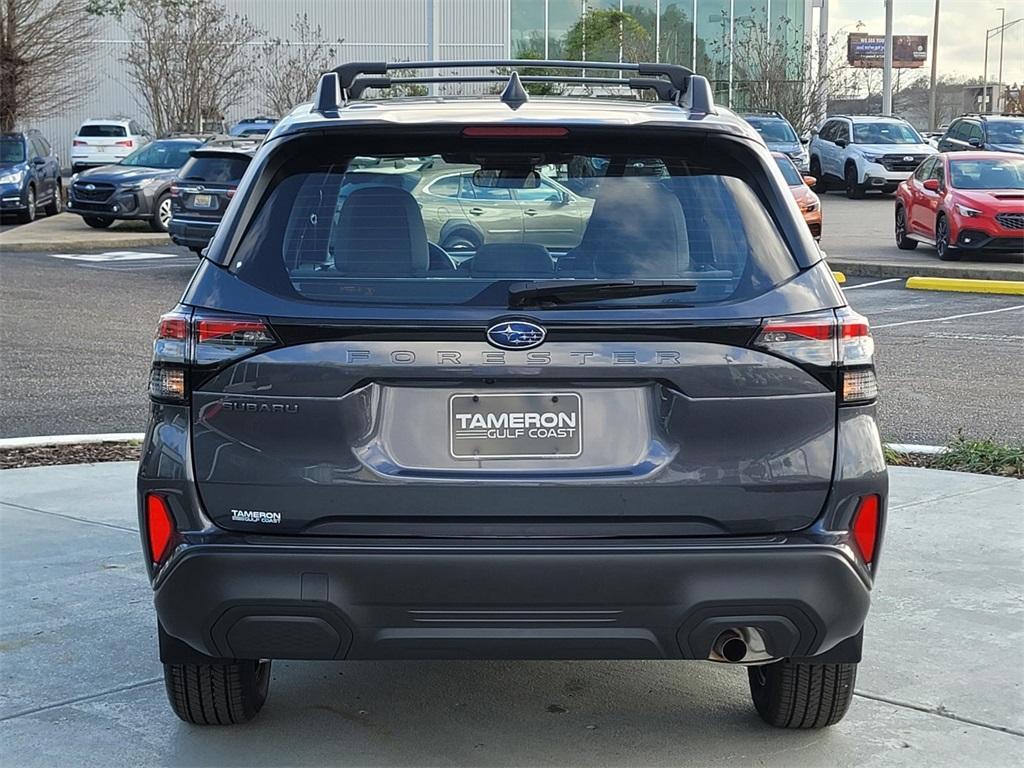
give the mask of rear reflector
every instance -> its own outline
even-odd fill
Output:
[[[130,148],[134,146],[134,140],[129,139],[127,140],[120,140],[116,142],[117,146]]]
[[[164,497],[154,494],[147,494],[146,499],[146,519],[147,537],[151,562],[157,565],[163,561],[169,549],[175,531],[171,512]]]
[[[870,495],[862,498],[859,504],[853,519],[852,529],[853,537],[862,558],[866,564],[872,564],[875,555],[879,528],[880,500],[879,495]]]
[[[88,142],[87,142],[83,140],[74,139],[73,142],[73,146],[77,147],[80,146],[88,146]]]
[[[463,136],[470,138],[504,138],[508,137],[527,138],[562,138],[568,135],[568,128],[554,126],[470,126],[463,129]]]

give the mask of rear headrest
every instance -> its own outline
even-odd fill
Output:
[[[496,243],[483,245],[477,248],[476,255],[470,260],[470,273],[475,276],[516,276],[554,273],[553,262],[544,246],[538,244]]]
[[[689,269],[688,241],[682,208],[678,198],[663,186],[662,182],[651,178],[617,178],[603,180],[591,217],[578,250],[591,259],[596,275],[629,275],[639,277],[671,277]]]
[[[357,188],[344,200],[333,235],[334,262],[337,270],[347,274],[377,276],[412,276],[425,274],[429,267],[429,251],[424,225],[419,207],[411,193],[396,187],[373,187]]]

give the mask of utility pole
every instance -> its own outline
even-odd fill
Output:
[[[892,87],[893,53],[893,6],[894,0],[884,0],[885,8],[885,40],[883,74],[882,113],[886,115],[892,115]]]
[[[819,96],[818,112],[820,117],[819,125],[823,123],[828,113],[829,83],[829,63],[828,0],[820,0],[819,15],[818,64],[818,74]]]
[[[1000,43],[997,93],[994,112],[1002,112],[1003,88],[1002,82],[1003,76],[1003,56],[1005,32],[1006,25],[1005,20],[1005,8],[997,8],[1001,13]]]
[[[931,47],[932,52],[931,57],[930,90],[929,88],[929,126],[930,130],[935,131],[937,127],[936,100],[937,96],[936,92],[937,86],[937,61],[939,26],[940,0],[935,0],[934,7],[933,33]]]

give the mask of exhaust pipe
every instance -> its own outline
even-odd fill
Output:
[[[747,643],[739,631],[732,628],[721,633],[717,638],[713,646],[713,651],[716,655],[725,660],[732,663],[741,662],[747,655],[748,648]]]

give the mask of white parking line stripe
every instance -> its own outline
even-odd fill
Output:
[[[936,318],[930,318],[904,321],[873,326],[873,330],[896,327],[914,324],[927,323],[933,323],[964,318],[1005,312],[1024,309],[1024,304],[995,309],[954,315]]]
[[[904,278],[892,278],[890,279],[884,279],[857,285],[849,286],[842,288],[843,291],[851,290],[879,285],[888,283],[897,282]]]

